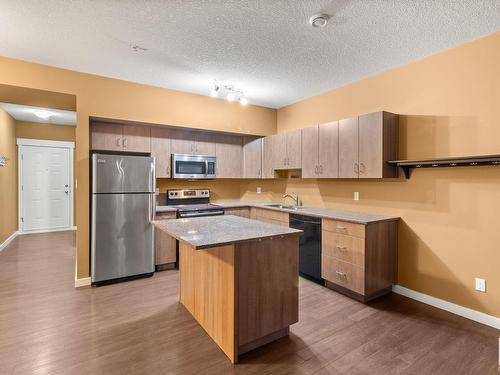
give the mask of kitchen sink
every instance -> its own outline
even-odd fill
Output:
[[[268,207],[277,208],[291,210],[298,210],[302,208],[303,207],[290,205],[274,204],[269,204],[264,206]]]

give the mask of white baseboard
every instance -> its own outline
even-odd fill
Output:
[[[5,241],[0,244],[0,251],[1,251],[9,245],[19,234],[18,230],[17,232],[16,230],[13,234],[8,237]]]
[[[91,278],[89,277],[85,277],[87,278],[82,278],[76,279],[75,277],[75,288],[77,288],[91,285]]]
[[[490,315],[468,308],[431,296],[409,289],[399,285],[394,285],[392,288],[393,292],[432,306],[469,319],[495,328],[500,330],[500,318]]]
[[[30,234],[47,233],[52,232],[67,231],[71,230],[73,231],[77,229],[77,227],[76,226],[72,226],[70,227],[63,228],[47,229],[38,230],[24,231],[19,231],[18,233],[21,235]]]

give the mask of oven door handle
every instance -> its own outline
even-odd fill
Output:
[[[179,213],[179,218],[198,217],[204,216],[208,216],[223,215],[225,211],[221,210],[212,210],[210,211],[203,211],[193,212]]]
[[[209,160],[205,159],[205,176],[209,175],[208,174],[208,161]]]

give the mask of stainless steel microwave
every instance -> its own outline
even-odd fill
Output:
[[[173,178],[202,179],[212,179],[216,177],[216,157],[214,156],[195,155],[183,154],[172,154],[172,164]]]

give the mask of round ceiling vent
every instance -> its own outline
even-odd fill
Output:
[[[313,15],[309,20],[309,24],[310,23],[312,27],[319,28],[326,26],[327,22],[328,22],[329,16],[326,14],[315,14],[317,15]]]

